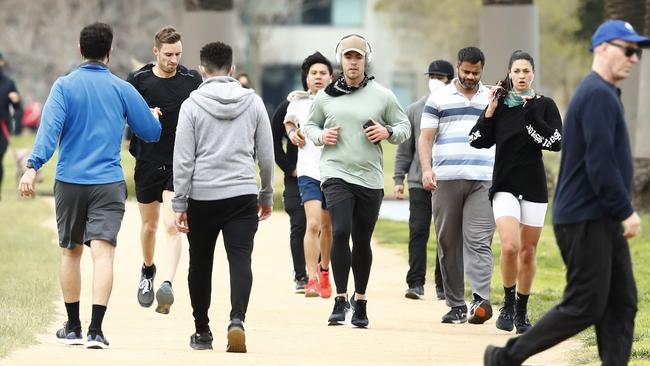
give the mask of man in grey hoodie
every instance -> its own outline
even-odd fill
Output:
[[[272,186],[274,157],[270,123],[261,98],[251,89],[244,89],[233,76],[232,47],[220,42],[205,44],[200,53],[200,70],[205,80],[181,106],[176,135],[173,164],[175,195],[172,203],[176,216],[176,224],[180,232],[187,233],[190,250],[190,259],[188,281],[196,331],[190,338],[190,346],[195,349],[212,349],[212,335],[210,331],[208,313],[211,296],[211,283],[214,251],[217,238],[222,230],[230,269],[231,302],[230,323],[228,327],[228,352],[246,352],[244,322],[252,285],[251,257],[258,220],[263,220],[271,216],[273,190]],[[255,177],[255,159],[260,165],[261,190],[257,185]]]

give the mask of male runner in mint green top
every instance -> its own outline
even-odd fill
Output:
[[[383,197],[383,163],[381,139],[397,145],[410,137],[411,125],[393,93],[365,74],[365,67],[372,57],[371,46],[362,36],[350,35],[343,38],[337,46],[336,57],[344,71],[338,79],[316,95],[304,129],[305,135],[317,145],[325,145],[321,156],[320,167],[322,186],[332,222],[333,236],[331,260],[337,292],[333,311],[329,318],[329,325],[341,324],[350,308],[347,298],[347,285],[350,267],[353,271],[355,286],[352,322],[353,326],[365,328],[369,323],[366,311],[366,291],[372,260],[370,242]],[[348,243],[351,235],[353,243],[352,254]]]

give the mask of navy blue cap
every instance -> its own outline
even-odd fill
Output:
[[[650,47],[650,38],[638,34],[634,29],[630,23],[622,20],[607,20],[599,26],[593,35],[589,51],[593,53],[593,49],[603,43],[618,39],[629,42],[636,42],[640,48]]]

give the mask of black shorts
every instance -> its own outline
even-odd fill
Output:
[[[127,197],[127,189],[124,181],[106,184],[86,185],[61,182],[57,180],[54,186],[55,207],[60,247],[64,248],[73,249],[76,244],[85,244],[89,246],[92,240],[104,240],[116,245],[117,237],[125,211],[125,201]]]
[[[136,161],[134,176],[136,197],[137,201],[140,203],[164,202],[162,196],[163,191],[174,191],[172,165],[163,164],[144,161]]]

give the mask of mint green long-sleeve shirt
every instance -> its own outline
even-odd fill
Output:
[[[337,97],[332,97],[321,91],[316,95],[304,128],[304,134],[318,146],[323,145],[322,134],[324,129],[340,126],[337,143],[333,145],[325,145],[320,159],[320,169],[322,182],[332,178],[338,178],[350,183],[373,189],[383,189],[384,185],[383,172],[383,152],[381,144],[374,144],[367,139],[362,126],[367,120],[372,119],[382,124],[391,126],[393,133],[387,141],[393,144],[398,144],[406,140],[410,136],[411,127],[407,117],[392,91],[372,80],[362,89],[349,94]]]

